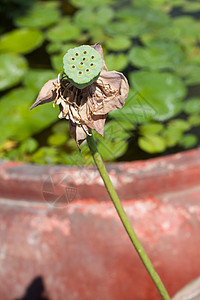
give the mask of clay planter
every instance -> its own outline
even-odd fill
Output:
[[[112,300],[123,299],[150,300],[161,299],[158,293],[132,245],[124,229],[112,204],[95,167],[88,168],[29,165],[13,162],[0,162],[0,248],[0,300],[29,299],[47,299],[56,300],[79,299],[83,300],[98,299]],[[137,234],[171,296],[189,281],[200,275],[200,165],[200,150],[193,150],[167,157],[138,162],[113,164],[107,166],[110,176]]]

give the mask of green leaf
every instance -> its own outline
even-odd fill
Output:
[[[25,153],[32,153],[36,150],[38,146],[38,142],[33,138],[29,138],[27,139],[21,143],[20,147],[19,148],[20,152],[24,154]]]
[[[128,63],[128,59],[126,55],[121,53],[119,54],[110,54],[106,55],[105,60],[108,70],[112,70],[121,71],[127,67]]]
[[[120,20],[112,22],[109,22],[105,28],[106,32],[110,34],[111,35],[121,35],[129,37],[135,37],[139,36],[143,29],[143,23],[141,22],[141,18],[136,16],[132,16],[132,18],[126,21]]]
[[[163,152],[166,148],[166,144],[165,139],[160,136],[156,135],[149,135],[151,134],[144,136],[139,138],[138,143],[141,149],[149,153],[158,153]]]
[[[123,8],[119,9],[117,13],[117,17],[121,19],[124,22],[126,22],[130,24],[132,22],[133,28],[136,24],[136,28],[140,29],[138,33],[148,32],[152,32],[156,31],[161,28],[166,26],[169,25],[170,19],[168,15],[164,12],[163,12],[158,9],[153,9],[149,7],[145,7],[147,6],[147,4],[140,5],[140,7],[136,7],[135,0],[134,1],[134,6],[131,8],[130,6]],[[141,4],[142,2],[143,1],[139,0]],[[133,30],[134,32],[134,27]]]
[[[108,49],[112,51],[120,51],[127,50],[131,45],[131,39],[127,37],[123,36],[117,36],[107,39],[105,44]]]
[[[89,7],[88,8],[94,7],[105,6],[106,4],[110,4],[114,3],[114,0],[106,0],[102,1],[96,0],[71,0],[70,3],[76,7],[83,8]]]
[[[89,30],[89,34],[91,37],[92,43],[94,43],[94,44],[99,42],[101,43],[105,43],[105,42],[108,38],[108,37],[105,33],[102,27],[97,27],[93,28],[90,28]]]
[[[193,13],[193,12],[196,13],[198,11],[200,11],[200,3],[191,1],[187,2],[189,1],[186,1],[181,4],[183,5],[182,9],[184,12]]]
[[[32,162],[40,164],[55,164],[59,163],[59,155],[58,150],[52,147],[41,147],[37,152],[33,154],[32,158]]]
[[[28,89],[21,88],[11,91],[1,98],[0,104],[0,108],[1,130],[0,141],[10,138],[17,141],[21,141],[35,134],[48,127],[53,121],[57,120],[58,110],[52,108],[52,103],[46,104],[35,109],[30,112],[29,108],[34,101],[36,95],[35,91]]]
[[[62,53],[60,54],[51,55],[50,60],[51,58],[51,63],[54,70],[58,73],[62,72],[63,70],[63,55]]]
[[[21,29],[16,29],[10,32],[5,34],[0,37],[0,51],[3,52],[11,52],[15,53],[26,54],[34,50],[39,47],[40,47],[43,42],[43,36],[41,31],[37,29],[28,29],[25,28]]]
[[[114,15],[114,11],[109,7],[107,6],[103,6],[95,9],[95,10],[91,8],[87,8],[80,10],[77,11],[75,15],[74,20],[77,25],[80,28],[86,30],[94,29],[94,27],[98,28],[98,26],[107,27],[107,25],[112,19]]]
[[[153,123],[144,124],[140,126],[140,134],[143,135],[155,134],[160,132],[163,128],[164,127],[163,124],[159,123],[151,122]]]
[[[166,144],[168,147],[172,147],[178,144],[179,141],[183,134],[183,132],[177,129],[174,129],[173,126],[169,126],[162,132],[162,136],[165,140]]]
[[[112,141],[116,139],[120,139],[124,140],[129,138],[130,134],[127,128],[127,123],[123,122],[115,121],[117,120],[113,120],[108,122],[107,122],[105,126],[104,133],[104,138],[108,140]]]
[[[52,70],[42,69],[29,69],[26,74],[23,81],[25,85],[29,88],[35,90],[33,91],[39,92],[43,85],[49,80],[57,77],[57,73],[53,72]]]
[[[183,78],[185,83],[188,85],[192,85],[199,84],[200,82],[200,66],[195,64],[189,63],[190,64],[185,63],[184,64],[175,68],[175,70],[179,76]]]
[[[183,60],[184,58],[182,50],[180,46],[176,44],[167,42],[161,42],[157,41],[159,42],[153,42],[149,44],[147,48],[137,46],[131,49],[130,54],[129,52],[129,57],[131,64],[137,67],[143,67],[154,70],[164,69],[168,68],[173,69],[175,65],[179,65]]]
[[[133,127],[137,124],[143,123],[149,121],[153,119],[156,113],[156,112],[148,101],[138,93],[130,87],[129,94],[122,109],[113,111],[109,113],[109,117],[110,116],[121,122],[125,122],[129,123]]]
[[[185,131],[189,130],[191,127],[190,123],[188,121],[181,119],[175,119],[171,121],[170,120],[169,125],[175,130],[179,130],[184,132]]]
[[[67,140],[67,138],[66,134],[58,133],[56,134],[52,134],[48,139],[48,144],[50,145],[57,146],[61,146],[65,144]]]
[[[18,17],[15,21],[16,26],[22,27],[43,28],[49,27],[58,21],[60,17],[60,12],[58,6],[59,5],[58,1],[44,1],[46,2],[37,1],[29,12],[25,15]]]
[[[169,73],[149,72],[141,71],[136,72],[132,72],[130,76],[130,82],[132,87],[149,103],[156,113],[154,116],[154,120],[162,121],[166,120],[174,116],[180,112],[182,108],[183,104],[181,102],[186,94],[186,88],[182,82],[178,77],[174,75]]]
[[[0,54],[0,67],[1,65],[0,72],[0,91],[5,90],[19,83],[23,77],[26,72],[27,67],[27,63],[25,59],[25,58],[13,53],[9,53],[7,54]]]
[[[191,114],[200,113],[200,98],[196,97],[195,97],[188,99],[185,104],[184,109],[184,110],[187,114]]]
[[[184,135],[179,141],[179,145],[183,147],[184,149],[188,149],[195,146],[197,144],[198,140],[197,136],[193,134],[186,134],[188,135]]]
[[[97,144],[98,148],[98,150],[100,153],[103,159],[107,161],[113,161],[119,157],[121,157],[126,151],[128,147],[128,145],[126,141],[119,139],[120,140],[111,141],[104,138],[104,139],[100,137]]]
[[[191,125],[192,126],[199,126],[200,124],[200,114],[195,114],[191,115],[188,119],[188,121]]]
[[[51,28],[46,32],[46,36],[48,40],[52,41],[57,43],[67,41],[74,41],[79,37],[80,33],[80,29],[76,25],[71,23],[70,19],[67,17],[63,17],[55,26]]]
[[[62,120],[58,119],[60,120],[55,124],[53,125],[52,129],[53,133],[58,134],[56,133],[61,133],[66,135],[66,137],[69,133],[69,122],[66,121],[66,119],[60,119]]]
[[[63,57],[67,51],[72,48],[74,48],[78,46],[76,43],[70,43],[64,44],[60,42],[61,43],[56,42],[52,42],[48,44],[46,49],[49,54],[58,53],[63,53]]]

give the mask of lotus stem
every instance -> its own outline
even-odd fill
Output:
[[[165,300],[170,300],[170,298],[165,287],[156,271],[155,270],[151,262],[137,236],[125,212],[118,196],[110,179],[102,159],[98,151],[93,135],[88,135],[87,142],[97,168],[104,182],[106,188],[115,207],[125,229],[131,241],[143,263],[145,267],[152,279],[161,296]]]

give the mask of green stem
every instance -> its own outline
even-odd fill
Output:
[[[97,149],[95,141],[92,135],[88,135],[87,140],[89,148],[99,172],[104,182],[106,188],[112,200],[125,229],[126,230],[128,234],[130,239],[148,272],[155,284],[163,300],[171,300],[160,278],[156,272],[152,264],[135,233],[129,220],[125,212],[117,194],[113,186],[101,157]]]

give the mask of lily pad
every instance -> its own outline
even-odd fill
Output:
[[[27,69],[27,64],[26,59],[16,54],[12,53],[5,54],[4,52],[4,54],[0,54],[0,64],[1,68],[0,69],[0,91],[1,91],[16,85],[17,84],[21,81]]]
[[[0,104],[0,108],[1,130],[0,141],[10,138],[12,138],[17,141],[21,141],[39,132],[50,125],[53,121],[57,120],[58,110],[52,108],[52,103],[46,104],[38,109],[29,112],[29,108],[34,101],[37,94],[35,91],[28,89],[22,88],[11,91],[1,98]]]
[[[39,1],[40,2],[36,2],[29,12],[25,15],[19,16],[15,21],[16,26],[22,27],[43,28],[49,27],[58,21],[60,17],[60,12],[58,6],[58,1],[47,1],[43,2]]]
[[[58,134],[53,134],[50,136],[49,136],[48,140],[48,144],[54,146],[61,146],[65,144],[67,140],[67,135],[62,133],[56,133]]]
[[[186,134],[188,135],[184,135],[179,141],[179,145],[183,147],[184,149],[188,149],[195,146],[197,144],[198,140],[197,136],[193,134]]]
[[[127,20],[127,21],[120,20],[112,22],[109,22],[105,28],[105,30],[108,34],[113,35],[121,35],[129,37],[136,37],[140,35],[143,31],[144,26],[143,25],[141,21],[141,18],[136,16],[132,16],[132,18]]]
[[[58,73],[62,72],[63,70],[63,55],[62,53],[60,54],[51,55],[50,60],[51,58],[51,63],[54,70]]]
[[[145,122],[150,121],[153,119],[156,112],[148,101],[143,97],[136,91],[131,88],[130,87],[129,94],[122,109],[113,111],[109,113],[109,116],[116,119],[119,122],[125,122],[131,125],[132,123],[132,129],[134,129],[135,125],[136,124],[140,124]]]
[[[99,7],[95,9],[95,10],[91,8],[87,8],[77,11],[75,15],[74,20],[77,25],[80,28],[86,30],[94,29],[94,27],[97,27],[98,29],[98,26],[107,27],[109,23],[112,19],[114,17],[114,13],[112,9],[111,8],[107,6],[102,6],[104,7]]]
[[[193,18],[189,16],[182,16],[175,18],[172,22],[171,26],[160,31],[159,36],[168,40],[172,40],[177,41],[177,40],[182,44],[187,46],[187,44],[192,44],[196,42],[200,35],[199,28],[199,22]]]
[[[140,71],[131,73],[130,78],[130,82],[132,86],[142,97],[148,101],[156,112],[154,119],[159,121],[163,121],[168,119],[174,116],[180,112],[183,106],[182,101],[186,94],[186,87],[178,77],[173,74],[169,73],[150,72],[144,71]]]
[[[39,92],[39,91],[44,84],[44,83],[53,78],[55,78],[57,77],[57,73],[51,70],[43,69],[29,69],[27,72],[23,82],[28,88],[32,89],[37,92]]]
[[[121,71],[127,67],[128,63],[128,59],[126,55],[121,53],[119,54],[110,54],[106,55],[105,60],[108,70],[112,70]]]
[[[181,63],[184,59],[184,55],[182,50],[180,46],[174,43],[164,42],[159,41],[157,42],[153,42],[149,44],[147,48],[137,46],[132,48],[129,53],[129,59],[132,65],[138,67],[143,67],[154,70],[165,69],[172,69],[177,65],[181,64]]]
[[[164,138],[160,136],[156,135],[149,135],[151,134],[144,136],[139,138],[138,143],[141,149],[149,153],[158,153],[163,152],[166,148],[166,143]]]
[[[183,78],[184,82],[188,85],[192,85],[199,84],[200,82],[200,65],[196,65],[191,63],[190,64],[184,63],[185,64],[176,67],[175,70],[178,75]]]
[[[166,129],[162,132],[162,136],[165,140],[167,146],[169,147],[173,147],[178,144],[179,141],[182,137],[183,136],[183,132],[182,131],[177,129],[176,127],[176,130],[173,126],[169,125],[168,125]]]
[[[105,161],[113,161],[124,154],[126,151],[128,147],[128,142],[123,139],[113,139],[112,141],[109,139],[104,138],[100,136],[94,140],[98,141],[97,142],[98,150]]]
[[[190,2],[186,1],[182,3],[182,7],[183,5],[182,9],[183,11],[188,13],[192,13],[194,12],[195,14],[198,10],[200,13],[200,3],[198,2],[188,1]]]
[[[105,6],[106,4],[110,4],[114,3],[114,0],[106,0],[102,1],[96,0],[71,0],[70,2],[76,7],[84,8],[88,7],[89,8],[94,7]]]
[[[89,32],[91,39],[92,43],[94,43],[94,44],[99,42],[100,43],[105,43],[105,42],[108,38],[108,37],[105,33],[102,27],[97,27],[93,28],[90,28],[90,32]]]
[[[38,147],[38,142],[33,138],[29,138],[27,139],[21,143],[20,147],[19,148],[20,152],[23,153],[33,153]]]
[[[169,126],[171,126],[175,131],[178,130],[183,132],[189,130],[191,126],[189,122],[185,120],[181,119],[175,119],[169,122]]]
[[[200,98],[196,97],[192,98],[191,98],[187,100],[184,107],[184,111],[189,114],[193,114],[200,113]]]
[[[25,28],[21,29],[17,29],[12,31],[5,34],[0,37],[0,52],[11,52],[15,53],[26,54],[34,50],[40,46],[43,42],[43,35],[41,31],[37,29],[28,29]]]
[[[51,28],[46,32],[46,36],[48,40],[55,42],[60,42],[76,40],[79,37],[80,33],[80,29],[76,25],[71,23],[70,19],[67,17],[63,17],[55,26]]]
[[[71,43],[63,44],[62,42],[58,43],[57,42],[53,42],[48,44],[46,49],[49,54],[59,53],[63,53],[63,57],[65,54],[69,49],[77,47],[77,44],[73,43]]]
[[[140,126],[140,133],[141,135],[156,134],[160,132],[164,127],[163,124],[154,122],[150,123],[144,124]]]
[[[131,44],[132,43],[130,38],[123,36],[115,36],[115,37],[107,39],[105,44],[107,48],[108,49],[112,51],[119,51],[128,50],[126,49],[130,48]]]
[[[200,114],[193,114],[188,118],[188,122],[189,122],[191,126],[199,126],[200,124]]]
[[[111,24],[108,29],[108,30],[113,29],[115,29],[117,33],[113,32],[110,33],[114,34],[119,33],[118,30],[121,29],[121,30],[127,26],[127,31],[126,33],[124,29],[122,33],[129,36],[136,37],[140,36],[147,33],[153,34],[155,33],[162,28],[168,27],[170,23],[170,19],[168,15],[158,9],[159,8],[155,9],[150,8],[149,3],[145,4],[136,7],[136,5],[134,2],[134,7],[129,7],[120,9],[116,14],[120,21],[121,27],[114,25],[116,24]],[[140,0],[141,4],[142,4],[142,1]],[[132,24],[132,29],[131,27]]]

